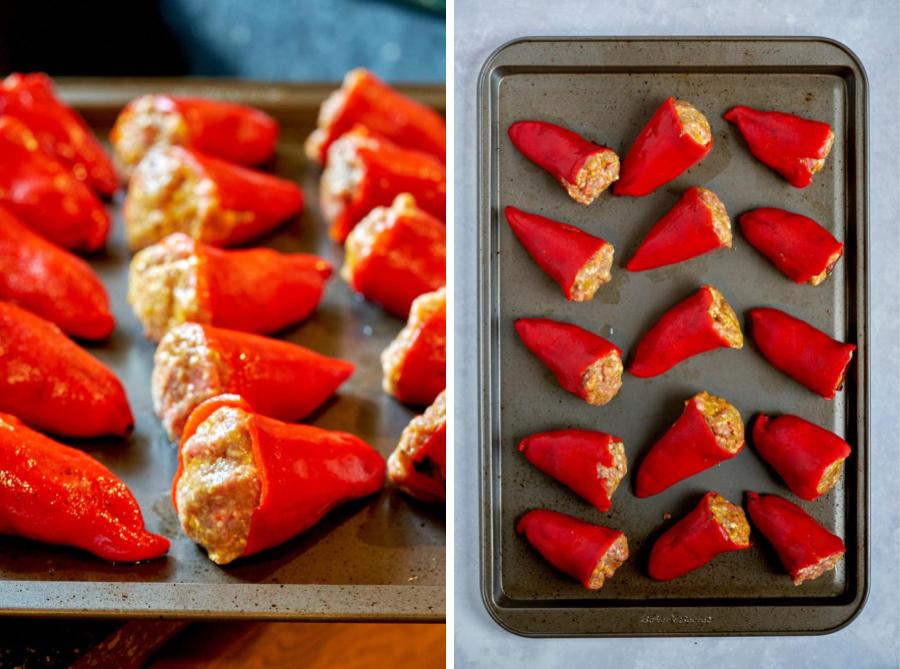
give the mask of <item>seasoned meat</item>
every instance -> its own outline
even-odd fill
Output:
[[[703,415],[719,446],[729,452],[734,453],[739,450],[744,442],[744,425],[738,410],[727,401],[703,391],[692,398],[696,403],[697,408]]]
[[[605,405],[617,394],[622,384],[622,378],[623,366],[621,358],[616,351],[612,351],[587,367],[582,375],[582,384],[587,402],[593,405]]]

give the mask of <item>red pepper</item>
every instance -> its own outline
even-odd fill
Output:
[[[846,372],[856,346],[840,342],[805,322],[777,309],[769,308],[758,308],[750,311],[751,333],[761,353],[772,365],[826,399],[832,399],[843,384]]]
[[[426,293],[416,298],[412,304],[408,323],[381,355],[384,391],[405,403],[428,406],[446,386],[446,292],[443,287],[431,293]]]
[[[334,143],[328,152],[328,165],[322,175],[320,186],[320,197],[323,214],[331,224],[331,238],[342,243],[353,228],[374,208],[390,205],[398,195],[409,193],[422,209],[443,222],[445,217],[446,177],[444,165],[432,156],[400,147],[358,125]]]
[[[217,446],[225,450],[232,446],[228,435],[222,435],[222,423],[215,414],[224,409],[231,420],[239,423],[249,436],[250,456],[259,488],[258,496],[252,507],[243,549],[231,558],[248,556],[282,543],[313,526],[330,510],[343,503],[378,492],[384,486],[385,460],[375,449],[354,435],[310,426],[284,423],[257,413],[247,401],[236,395],[222,395],[203,402],[190,416],[180,443],[178,468],[172,483],[172,501],[183,527],[190,536],[189,505],[182,506],[179,493],[182,477],[189,483],[195,444],[201,450],[213,439],[224,439]],[[208,491],[207,505],[222,503],[222,494],[214,488]],[[219,558],[210,550],[210,557],[220,565],[231,560]],[[219,518],[214,509],[208,512],[210,520]],[[203,535],[208,536],[211,528],[206,527]]]
[[[133,251],[157,242],[172,232],[183,232],[207,244],[222,247],[241,245],[261,236],[302,211],[304,203],[303,192],[296,183],[265,173],[245,168],[177,146],[153,149],[132,173],[124,206],[124,220],[127,243]]]
[[[828,124],[781,112],[765,112],[742,106],[735,106],[724,115],[724,119],[735,124],[745,139],[752,154],[759,160],[779,173],[794,187],[804,188],[812,182],[813,174],[821,170],[834,142],[834,133]]]
[[[629,271],[635,272],[648,270],[684,261],[721,248],[732,248],[732,234],[730,221],[724,205],[712,191],[698,187],[690,187],[676,203],[652,228],[626,266]]]
[[[570,197],[581,204],[587,205],[591,203],[619,177],[619,157],[609,148],[589,141],[572,131],[560,126],[540,121],[521,121],[512,124],[508,130],[509,137],[518,150],[527,158],[550,173],[566,190]]]
[[[125,392],[120,382],[110,370],[65,336],[57,326],[9,303],[0,303],[0,412],[12,413],[28,424],[40,430],[71,437],[92,437],[104,435],[125,436],[132,430],[134,422]]]
[[[33,134],[21,121],[9,116],[0,116],[0,205],[7,209],[33,230],[55,244],[80,252],[93,252],[104,246],[110,227],[109,216],[93,191],[74,177],[67,167],[44,152]]]
[[[349,72],[345,77],[342,88],[332,93],[323,103],[319,111],[318,125],[306,142],[306,154],[312,160],[321,164],[325,162],[328,150],[333,142],[357,125],[366,127],[400,146],[429,153],[444,163],[446,151],[446,128],[443,118],[430,108],[413,100],[397,91],[363,68],[358,68]]]
[[[516,533],[523,534],[530,544],[554,567],[578,580],[586,589],[595,590],[602,588],[605,580],[612,577],[614,573],[628,557],[628,548],[626,536],[620,531],[582,521],[568,515],[544,509],[536,509],[528,512],[518,520]]]
[[[86,262],[47,241],[23,225],[13,216],[0,209],[0,300],[11,302],[55,324],[70,336],[93,340],[105,339],[112,333],[115,322],[110,312],[107,294],[100,280]]]
[[[663,373],[690,357],[718,348],[726,347],[740,349],[743,345],[743,337],[737,317],[731,307],[715,287],[706,284],[694,294],[670,308],[643,337],[637,346],[628,371],[637,377],[652,377]]]
[[[653,446],[642,462],[637,474],[636,495],[642,498],[657,494],[678,482],[708,469],[736,456],[744,446],[744,426],[738,411],[733,405],[704,391],[687,400],[681,416]]]
[[[74,177],[102,195],[110,196],[118,189],[118,179],[112,163],[81,117],[56,97],[49,76],[34,72],[33,74],[11,74],[0,85],[0,115],[7,115],[16,118],[25,124],[37,139],[44,151],[69,168]]]
[[[587,234],[578,228],[508,206],[505,210],[506,219],[519,241],[540,267],[545,272],[559,284],[568,299],[574,301],[586,301],[591,299],[599,287],[610,280],[614,249],[612,245],[600,238]]]
[[[353,231],[347,238],[345,246],[345,263],[340,274],[352,288],[369,300],[378,303],[393,315],[406,318],[416,297],[444,286],[446,282],[446,255],[445,228],[442,223],[417,207],[416,201],[408,195],[399,195],[390,207],[379,207],[373,210]]]
[[[350,362],[322,355],[304,347],[284,341],[200,324],[186,323],[171,328],[162,339],[155,354],[152,381],[154,407],[171,439],[178,438],[191,411],[202,401],[216,395],[231,393],[241,395],[260,413],[278,419],[292,421],[302,419],[326,401],[353,372],[354,366]]]
[[[148,337],[158,341],[171,326],[187,321],[208,324],[229,329],[259,333],[275,332],[306,318],[316,309],[331,271],[330,263],[320,257],[308,254],[284,254],[268,248],[224,250],[202,244],[181,233],[173,233],[160,242],[137,253],[131,263],[128,298]]]
[[[159,95],[145,95],[130,102],[119,115],[109,136],[117,158],[123,167],[130,169],[137,165],[148,151],[155,146],[179,145],[239,165],[252,166],[265,162],[273,156],[279,130],[277,121],[267,114],[251,107],[209,99]]]
[[[798,506],[781,497],[774,495],[760,495],[751,491],[748,495],[747,508],[753,524],[773,546],[785,568],[789,573],[795,585],[799,585],[805,580],[811,580],[834,568],[845,552],[844,542],[837,536],[826,530],[811,516]]]
[[[126,485],[102,464],[84,452],[55,441],[27,427],[12,415],[0,414],[0,513],[0,532],[49,543],[75,546],[109,561],[132,562],[164,556],[169,547],[169,540],[146,531],[139,505]]]
[[[837,483],[845,460],[852,452],[848,443],[833,433],[801,418],[791,415],[785,415],[772,419],[761,413],[757,418],[753,430],[754,444],[761,457],[778,472],[793,493],[804,500],[815,500],[829,490]]]
[[[424,414],[413,419],[404,430],[398,445],[388,460],[388,475],[391,483],[413,497],[426,502],[444,502],[446,498],[446,414],[445,393],[441,392]]]
[[[649,575],[656,581],[668,581],[684,575],[705,565],[722,553],[747,549],[751,546],[749,538],[750,529],[743,510],[714,492],[707,492],[694,509],[671,527],[656,541],[651,550],[649,561]]]
[[[708,121],[698,110],[687,102],[669,97],[657,110],[638,136],[622,163],[619,181],[614,185],[614,194],[620,195],[642,196],[651,193],[659,187],[671,181],[704,158],[712,150],[713,138]]]
[[[742,214],[738,219],[742,230],[750,243],[770,260],[785,275],[798,284],[807,283],[816,286],[826,279],[842,255],[844,246],[827,230],[812,219],[777,208],[760,208]]]
[[[621,386],[621,375],[622,371],[621,350],[613,343],[595,334],[575,325],[542,318],[519,318],[515,323],[516,330],[523,343],[553,372],[562,387],[593,405],[605,405],[616,395]]]
[[[593,505],[599,511],[605,513],[611,508],[611,498],[627,470],[627,462],[623,445],[620,439],[602,432],[574,429],[532,434],[519,442],[518,449],[535,467],[564,484]]]

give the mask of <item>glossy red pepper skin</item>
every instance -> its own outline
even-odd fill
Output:
[[[384,137],[399,146],[429,153],[444,163],[446,151],[446,129],[444,119],[432,109],[400,93],[363,68],[357,68],[346,75],[342,88],[334,92],[323,104],[319,114],[318,127],[307,140],[306,151],[308,158],[321,164],[325,162],[328,150],[335,140],[359,124]]]
[[[544,272],[559,284],[568,300],[576,300],[575,285],[579,273],[604,247],[611,246],[604,240],[586,233],[576,227],[509,206],[504,209],[507,221],[520,243]]]
[[[614,186],[615,195],[640,196],[646,195],[674,179],[701,160],[711,151],[713,144],[712,138],[705,144],[700,144],[684,132],[676,110],[674,98],[669,97],[656,111],[636,139],[622,163],[619,179]]]
[[[430,155],[400,147],[364,128],[357,126],[334,143],[329,151],[328,166],[323,173],[321,183],[321,202],[323,214],[331,224],[330,235],[338,242],[344,242],[351,230],[374,208],[391,205],[397,196],[407,193],[413,197],[420,208],[443,223],[445,216],[446,190],[446,172],[443,163]],[[348,189],[344,175],[349,170],[348,159],[360,173],[359,180]]]
[[[715,228],[713,214],[710,208],[703,200],[701,194],[703,189],[691,186],[676,203],[651,229],[625,267],[629,271],[636,272],[649,270],[691,259],[720,248],[727,248],[731,246],[730,234],[727,241],[720,237]]]
[[[747,509],[753,524],[775,549],[784,567],[798,586],[803,579],[802,570],[817,564],[828,557],[844,555],[845,545],[841,539],[824,528],[800,507],[777,495],[760,495],[754,492],[748,493]]]
[[[777,208],[760,208],[741,214],[739,221],[743,234],[754,247],[764,255],[786,276],[798,284],[807,283],[818,285],[826,278],[843,253],[844,245],[813,219]]]
[[[160,557],[168,551],[169,540],[146,531],[140,507],[127,486],[102,464],[82,451],[57,442],[29,428],[14,416],[0,413],[0,479],[5,483],[0,488],[0,533],[21,536],[48,543],[78,547],[108,561],[132,562]]]
[[[345,261],[341,274],[353,290],[361,294],[367,299],[380,305],[393,315],[403,318],[408,317],[412,302],[416,297],[444,286],[446,282],[446,230],[442,223],[418,207],[409,197],[400,195],[390,208],[376,208],[347,239]],[[373,240],[369,245],[363,241],[371,236]]]
[[[826,471],[833,465],[846,459],[852,453],[849,444],[835,434],[797,416],[783,415],[773,419],[761,413],[756,419],[753,430],[753,443],[758,453],[782,478],[793,493],[804,500],[814,501],[828,490],[820,492],[819,486]]]
[[[112,163],[82,118],[72,109],[57,98],[50,79],[47,75],[38,73],[26,74],[15,73],[8,76],[0,85],[0,115],[8,115],[22,121],[35,136],[44,151],[69,168],[75,178],[104,196],[110,196],[118,189],[118,178]]]
[[[834,139],[834,133],[828,124],[785,113],[760,111],[744,106],[735,106],[724,115],[725,120],[735,124],[745,139],[752,154],[759,160],[780,174],[795,188],[805,188],[812,182],[813,174],[822,167],[813,168],[817,161],[824,161],[831,149]]]
[[[181,449],[203,422],[220,407],[235,407],[252,414],[249,426],[252,439],[253,458],[261,481],[260,501],[253,512],[248,536],[242,557],[248,556],[277,545],[309,529],[333,508],[354,499],[371,495],[382,489],[385,477],[385,460],[375,449],[354,435],[305,425],[284,423],[257,413],[246,400],[236,395],[222,395],[205,401],[192,412],[180,443],[178,468],[173,480],[171,496],[174,508],[178,510],[176,488],[183,471]]]
[[[563,388],[587,401],[588,397],[583,380],[583,375],[588,367],[602,358],[613,354],[620,358],[622,352],[616,345],[600,336],[575,325],[542,318],[520,318],[515,321],[515,328],[524,345],[552,371]]]
[[[715,300],[711,286],[704,286],[694,294],[670,308],[642,338],[636,348],[628,372],[639,377],[652,377],[663,373],[690,357],[719,348],[727,347],[740,348],[742,344],[734,346],[720,333],[715,330],[713,317],[708,313]]]
[[[441,393],[423,415],[415,417],[404,431],[400,443],[388,460],[388,475],[391,483],[418,500],[426,502],[446,502],[446,413],[445,394]],[[412,443],[407,443],[413,433],[418,430],[424,430],[427,434],[424,440]]]
[[[751,334],[762,355],[775,367],[825,399],[831,400],[844,383],[845,376],[856,346],[838,341],[805,322],[777,309],[769,308],[758,308],[750,311]]]
[[[519,442],[518,449],[532,465],[567,486],[594,506],[600,513],[607,513],[611,507],[611,497],[607,490],[608,471],[616,466],[611,445],[617,438],[602,432],[574,429],[532,434]]]
[[[744,441],[733,451],[724,448],[718,443],[712,430],[698,406],[696,396],[685,402],[685,407],[681,415],[659,440],[654,444],[641,463],[636,477],[636,497],[643,498],[658,494],[681,481],[717,465],[736,456],[744,448]]]
[[[106,435],[125,436],[133,429],[134,421],[122,384],[110,370],[65,336],[57,326],[9,303],[0,302],[0,340],[3,344],[0,354],[0,411],[13,414],[34,428],[55,434],[74,437],[93,437]]]
[[[112,333],[115,322],[110,310],[107,294],[98,277],[86,262],[49,242],[32,231],[10,214],[0,209],[0,300],[11,302],[55,324],[69,336],[91,340],[104,340]]]
[[[649,575],[656,581],[667,581],[680,577],[705,565],[722,553],[748,549],[751,545],[749,541],[745,544],[734,541],[716,520],[709,505],[717,493],[708,491],[695,508],[663,533],[652,547],[649,560]]]
[[[37,139],[21,121],[9,116],[0,116],[0,204],[33,230],[53,243],[78,252],[93,252],[104,246],[110,227],[109,217],[102,204],[92,190],[73,176],[68,168],[43,151]]]
[[[410,321],[398,337],[406,342],[406,348],[394,378],[384,384],[384,390],[404,403],[422,406],[430,405],[446,386],[446,301],[445,290],[440,289],[434,293],[425,294],[416,299],[426,299],[437,302],[418,320],[416,316],[417,306],[415,301],[411,310]],[[384,367],[385,353],[381,359]],[[385,369],[385,374],[389,373],[390,369]]]
[[[578,580],[585,588],[592,589],[591,582],[594,570],[616,541],[625,535],[620,531],[582,521],[568,515],[544,509],[536,509],[528,512],[519,519],[516,528],[517,533],[525,536],[529,543],[554,567]]]

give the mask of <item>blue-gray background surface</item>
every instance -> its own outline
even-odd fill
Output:
[[[704,2],[696,0],[621,0],[614,3],[571,0],[456,0],[455,17],[455,310],[455,659],[458,667],[648,667],[779,667],[826,669],[833,667],[900,667],[898,583],[900,459],[897,452],[900,439],[900,363],[900,289],[898,215],[900,208],[900,133],[898,129],[900,5],[896,0],[860,0],[846,3],[806,0],[741,2]],[[508,40],[530,35],[612,36],[617,35],[822,35],[846,43],[861,59],[869,75],[870,90],[871,358],[871,520],[872,554],[870,596],[863,612],[849,627],[828,636],[804,637],[542,640],[521,638],[505,631],[490,619],[480,598],[478,541],[479,487],[477,415],[478,379],[476,361],[476,94],[478,70],[492,51]]]

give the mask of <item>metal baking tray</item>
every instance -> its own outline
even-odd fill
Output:
[[[123,478],[139,500],[150,530],[167,536],[173,543],[168,557],[136,565],[113,565],[74,550],[7,537],[0,538],[0,608],[3,614],[40,615],[269,618],[308,620],[373,620],[438,621],[444,619],[445,529],[444,507],[419,504],[394,489],[338,508],[311,530],[282,545],[223,568],[215,565],[181,532],[168,495],[176,464],[176,448],[168,442],[151,406],[150,381],[154,344],[146,340],[126,301],[128,252],[124,243],[120,193],[110,207],[115,216],[115,228],[105,254],[90,259],[109,292],[118,327],[107,344],[87,349],[110,366],[124,383],[136,418],[136,429],[128,440],[90,440],[77,443]],[[132,98],[146,92],[167,92],[225,99],[262,108],[280,120],[281,134],[272,171],[301,183],[307,200],[303,216],[288,223],[260,243],[287,251],[314,251],[330,260],[336,270],[316,315],[281,336],[324,353],[352,360],[357,368],[351,380],[310,421],[317,426],[354,432],[387,456],[414,412],[382,393],[379,355],[404,324],[354,295],[337,275],[344,252],[329,240],[318,206],[318,168],[305,160],[301,144],[315,125],[318,104],[338,85],[284,85],[212,80],[62,80],[57,82],[61,96],[80,110],[98,135],[105,138],[117,113]],[[426,103],[443,108],[443,86],[405,90]]]
[[[480,402],[482,472],[482,594],[489,613],[506,629],[527,636],[807,634],[831,632],[845,625],[863,608],[868,582],[868,294],[867,289],[866,80],[862,64],[843,45],[821,38],[635,38],[579,39],[536,38],[514,41],[498,49],[484,64],[479,84],[480,366],[483,390]],[[844,436],[854,447],[841,483],[823,498],[802,506],[846,540],[847,554],[837,570],[795,589],[772,553],[754,533],[758,548],[722,556],[702,569],[669,583],[655,583],[645,574],[649,547],[666,524],[664,513],[677,518],[693,507],[702,493],[713,489],[740,504],[747,490],[790,494],[749,445],[738,457],[643,501],[633,495],[634,463],[680,413],[684,399],[704,389],[733,401],[746,422],[758,412],[797,413]],[[561,389],[547,370],[517,340],[512,324],[517,317],[542,316],[577,323],[614,341],[627,353],[661,313],[704,283],[717,285],[742,318],[752,306],[781,307],[858,347],[843,393],[827,403],[769,366],[748,338],[742,351],[722,350],[696,357],[652,380],[626,375],[621,393],[605,407],[592,407]],[[505,134],[510,122],[535,118],[562,124],[623,154],[658,105],[669,95],[689,100],[708,116],[716,145],[706,159],[650,196],[639,198],[604,196],[587,208],[573,202],[549,176],[518,153]],[[844,259],[822,287],[798,286],[786,279],[735,230],[735,248],[650,272],[630,274],[623,267],[645,233],[689,185],[704,185],[720,195],[732,217],[756,206],[779,206],[814,217],[846,243]],[[532,466],[516,450],[517,440],[533,432],[570,427],[600,429],[624,438],[630,472],[613,498],[613,510],[604,516]],[[507,204],[577,225],[612,242],[616,249],[613,279],[588,303],[569,303],[520,247],[501,214]],[[546,507],[621,529],[627,534],[632,557],[599,592],[589,592],[545,563],[514,531],[515,520],[529,508]],[[754,158],[722,114],[734,104],[789,111],[831,123],[837,139],[825,167],[808,189],[796,190]]]

